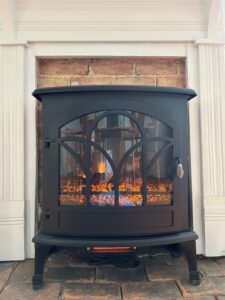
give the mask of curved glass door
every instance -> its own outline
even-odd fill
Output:
[[[172,128],[160,121],[148,115],[143,114],[139,112],[123,111],[111,111],[109,110],[88,114],[75,119],[61,127],[59,134],[60,146],[60,170],[59,201],[61,205],[69,205],[97,207],[133,207],[149,205],[170,205],[173,201],[173,132]]]

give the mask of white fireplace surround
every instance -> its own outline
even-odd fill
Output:
[[[36,108],[35,100],[30,93],[36,88],[37,76],[37,58],[42,57],[130,57],[181,57],[186,58],[187,87],[195,89],[199,95],[189,103],[189,109],[191,152],[192,192],[194,229],[199,236],[197,243],[197,252],[209,256],[216,256],[225,255],[225,125],[225,90],[224,86],[225,74],[225,43],[224,36],[218,35],[215,31],[215,22],[218,14],[216,10],[219,1],[211,1],[208,20],[208,29],[199,39],[195,39],[195,34],[187,37],[181,37],[180,33],[169,40],[164,33],[159,41],[153,36],[149,38],[144,36],[140,40],[138,34],[127,40],[121,36],[117,39],[112,33],[111,41],[106,33],[106,39],[96,37],[91,40],[71,37],[67,34],[67,40],[63,39],[62,31],[54,35],[54,39],[45,33],[42,41],[40,32],[32,37],[32,28],[30,32],[30,38],[16,33],[15,27],[22,26],[21,24],[14,26],[15,16],[12,9],[14,0],[2,1],[11,5],[2,4],[8,17],[7,22],[0,16],[0,134],[1,138],[0,153],[0,260],[17,260],[34,257],[34,251],[32,241],[35,229],[35,211],[37,170],[36,163],[37,154],[36,129]],[[1,26],[3,22],[7,35],[1,32]],[[180,1],[188,6],[188,1]],[[17,1],[21,6],[23,1]]]

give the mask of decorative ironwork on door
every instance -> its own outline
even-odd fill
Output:
[[[59,135],[60,151],[60,169],[59,200],[61,205],[68,205],[96,207],[101,206],[118,207],[140,207],[150,205],[172,205],[173,197],[173,130],[170,126],[148,115],[138,112],[119,110],[110,110],[108,111],[100,111],[84,115],[68,123],[61,127]]]

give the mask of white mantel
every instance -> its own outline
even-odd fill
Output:
[[[33,248],[31,240],[34,233],[34,222],[36,179],[36,139],[35,102],[31,94],[36,85],[36,57],[68,57],[165,56],[186,57],[188,86],[195,89],[199,96],[190,103],[191,155],[194,228],[199,235],[197,246],[198,252],[210,256],[225,255],[225,122],[225,92],[224,88],[225,68],[225,29],[222,17],[222,0],[148,0],[136,1],[70,0],[0,0],[0,134],[1,138],[0,149],[0,260],[12,260],[33,257]]]

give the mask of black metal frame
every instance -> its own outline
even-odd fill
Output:
[[[144,240],[146,245],[176,243],[181,243],[185,251],[189,264],[190,278],[193,283],[195,276],[197,284],[199,279],[196,267],[195,248],[196,235],[192,230],[192,218],[190,209],[191,205],[188,188],[189,167],[188,112],[187,101],[196,95],[194,91],[185,89],[150,87],[103,86],[75,87],[39,89],[32,94],[43,103],[44,151],[44,213],[40,233],[35,236],[34,241],[36,245],[36,266],[33,281],[34,288],[41,286],[44,262],[50,246],[59,244],[77,246],[81,245],[86,247],[91,243],[96,246],[110,243],[110,246],[127,244],[131,245],[135,243],[140,247]],[[99,120],[106,116],[116,113],[125,115],[132,119],[139,128],[142,136],[142,141],[134,145],[132,150],[142,146],[144,187],[143,191],[144,201],[142,207],[122,207],[118,205],[119,170],[131,151],[130,149],[124,155],[117,169],[108,154],[91,140],[92,130]],[[116,197],[115,206],[105,207],[96,207],[89,205],[88,201],[85,207],[61,206],[58,201],[59,171],[59,159],[60,147],[64,147],[82,166],[87,178],[87,187],[90,182],[90,173],[88,167],[90,163],[90,151],[92,145],[107,157],[114,172]],[[155,159],[163,153],[169,147],[173,147],[174,165],[174,174],[177,160],[181,160],[185,170],[184,176],[181,180],[174,176],[174,200],[172,205],[152,206],[147,206],[147,177],[145,164],[146,160],[146,143],[155,140],[161,140],[167,143],[158,153]],[[65,124],[83,115],[98,111],[106,111],[95,120],[86,139],[70,137],[60,138],[59,129]],[[173,138],[154,138],[150,140],[145,139],[144,130],[138,120],[126,111],[134,111],[146,114],[165,123],[173,129]],[[78,141],[86,144],[86,166],[79,157],[65,142],[68,141]],[[87,188],[86,195],[87,201],[90,197],[90,189]],[[154,159],[147,167],[150,169],[154,163]]]

